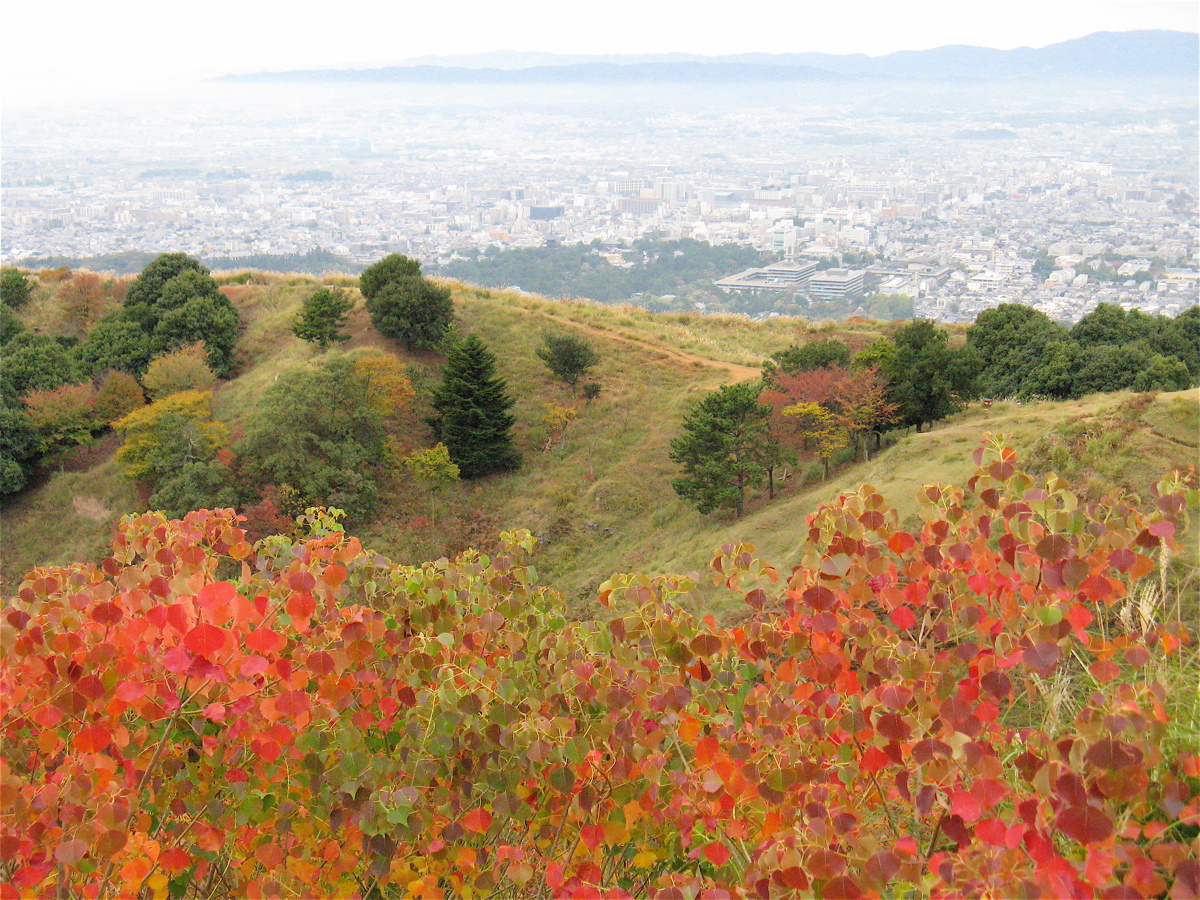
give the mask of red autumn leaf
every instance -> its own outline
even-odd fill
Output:
[[[1113,586],[1109,579],[1100,575],[1092,575],[1081,584],[1079,589],[1090,601],[1097,602],[1106,600],[1113,595]]]
[[[900,531],[902,532],[895,532],[888,541],[888,547],[894,553],[901,556],[915,545],[915,540],[909,533]]]
[[[275,700],[276,711],[285,716],[294,717],[307,712],[310,708],[310,702],[308,694],[302,691],[295,690],[281,693]]]
[[[562,863],[558,862],[552,862],[547,864],[545,872],[545,880],[548,887],[552,890],[556,890],[564,884],[564,867]]]
[[[65,866],[73,866],[81,860],[88,853],[88,843],[80,839],[65,840],[55,848],[54,858]]]
[[[106,749],[112,741],[112,737],[108,730],[101,726],[96,725],[82,729],[75,737],[72,743],[75,749],[82,753],[98,753]]]
[[[952,812],[961,817],[964,822],[968,824],[975,822],[981,816],[982,806],[979,800],[972,792],[960,789],[952,792],[950,798]]]
[[[974,830],[975,836],[986,844],[998,847],[1005,846],[1008,828],[1001,820],[994,818],[987,818],[979,821]]]
[[[270,668],[269,662],[263,657],[256,654],[253,654],[246,657],[239,666],[239,672],[244,676],[248,678],[263,674]]]
[[[285,646],[286,640],[283,636],[269,629],[259,628],[246,635],[245,640],[246,647],[259,653],[270,653]]]
[[[830,900],[856,900],[864,896],[861,887],[852,879],[846,876],[838,876],[828,880],[824,885],[821,894],[822,898],[830,898]]]
[[[1052,676],[1061,656],[1060,648],[1055,644],[1048,642],[1043,642],[1031,647],[1027,647],[1023,652],[1022,659],[1026,665],[1040,675],[1047,677]]]
[[[880,716],[876,724],[876,730],[885,737],[895,741],[905,741],[911,736],[911,726],[902,716],[896,713],[887,713]]]
[[[294,592],[303,593],[309,593],[316,585],[316,580],[310,572],[304,571],[298,571],[290,574],[287,579],[287,584]]]
[[[1089,665],[1088,670],[1091,675],[1101,684],[1106,684],[1119,676],[1120,670],[1118,666],[1110,660],[1097,660]]]
[[[348,573],[344,566],[335,563],[327,567],[321,575],[321,579],[330,589],[335,589],[341,585],[347,577]]]
[[[808,857],[806,869],[815,878],[833,878],[843,873],[847,865],[846,857],[839,853],[829,850],[814,850]]]
[[[1149,662],[1150,656],[1145,647],[1135,645],[1125,649],[1123,653],[1123,657],[1128,664],[1135,668],[1140,668]]]
[[[712,656],[720,652],[722,645],[720,638],[715,635],[709,634],[701,634],[692,640],[689,646],[694,653],[699,656]]]
[[[984,777],[976,779],[970,789],[985,810],[997,805],[1007,798],[1010,793],[1008,786],[1003,782],[997,779]]]
[[[899,606],[891,612],[890,617],[893,624],[899,629],[906,630],[915,626],[917,621],[916,615],[907,605]]]
[[[79,679],[75,685],[77,691],[85,697],[92,700],[96,700],[104,696],[106,692],[103,682],[96,675],[88,675]]]
[[[1099,843],[1110,837],[1113,831],[1113,824],[1104,812],[1092,805],[1073,805],[1065,808],[1058,815],[1055,821],[1056,827],[1065,835],[1081,844]]]
[[[906,707],[913,697],[912,691],[903,685],[889,684],[879,689],[878,694],[881,705],[893,710],[900,710]]]
[[[859,765],[864,772],[871,773],[877,773],[890,764],[891,760],[884,752],[877,747],[872,746],[862,755]]]
[[[301,593],[296,593],[289,596],[286,602],[286,610],[289,615],[298,618],[306,618],[311,617],[316,608],[316,600],[311,594]]]
[[[1112,738],[1105,738],[1092,745],[1084,755],[1084,760],[1089,763],[1098,767],[1116,771],[1134,766],[1141,762],[1143,758],[1143,752],[1135,746]]]
[[[492,815],[487,809],[480,807],[465,814],[459,821],[460,825],[467,830],[478,833],[484,833],[489,829],[492,823]]]
[[[1163,538],[1170,538],[1174,536],[1176,529],[1174,523],[1168,520],[1163,519],[1150,523],[1147,529],[1153,535]]]
[[[168,873],[175,874],[182,872],[190,866],[192,861],[190,856],[183,850],[177,847],[172,847],[161,853],[158,860],[159,865]]]
[[[1061,576],[1064,583],[1068,588],[1074,589],[1079,587],[1091,573],[1091,569],[1085,561],[1076,557],[1066,560],[1063,564],[1061,570]]]
[[[335,662],[331,654],[324,651],[316,651],[309,654],[306,660],[306,667],[315,674],[320,675],[329,674],[335,670]]]
[[[258,847],[255,852],[255,857],[266,869],[271,870],[276,868],[282,864],[284,859],[284,855],[282,850],[277,844],[268,842]]]
[[[580,841],[589,849],[595,849],[600,846],[603,841],[604,835],[604,831],[602,827],[598,825],[586,825],[580,828]]]
[[[206,623],[202,623],[189,630],[184,638],[184,646],[190,651],[199,656],[211,656],[225,646],[227,639],[226,632],[220,628]]]
[[[1193,857],[1180,860],[1174,870],[1174,882],[1168,895],[1171,900],[1195,900],[1200,897],[1200,860]]]
[[[703,848],[703,855],[713,864],[719,866],[724,865],[730,857],[730,852],[725,845],[717,841],[712,841]]]
[[[104,602],[96,605],[91,612],[92,618],[100,624],[108,626],[114,625],[120,622],[123,617],[123,613],[120,607],[116,603],[110,602]]]
[[[123,681],[115,688],[114,695],[117,699],[127,703],[133,702],[141,698],[146,692],[146,686],[140,683],[131,681]]]

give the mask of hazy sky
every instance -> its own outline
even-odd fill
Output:
[[[0,0],[0,25],[5,35],[0,74],[0,100],[5,108],[172,87],[231,72],[330,67],[370,67],[428,54],[445,55],[501,50],[536,50],[569,53],[613,53],[860,52],[872,55],[958,43],[1000,48],[1037,47],[1095,32],[1152,29],[1200,31],[1199,0],[1096,2],[1092,0],[950,0],[946,2],[857,2],[853,0],[722,0],[718,2],[659,0],[465,0],[392,0],[385,2],[362,0],[117,0]]]

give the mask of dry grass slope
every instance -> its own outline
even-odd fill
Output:
[[[715,548],[728,541],[750,541],[763,557],[785,568],[794,563],[805,535],[805,517],[820,504],[863,482],[872,483],[905,518],[913,515],[918,488],[930,482],[961,482],[973,471],[972,454],[986,434],[1002,434],[1041,471],[1058,470],[1092,496],[1119,486],[1145,493],[1166,470],[1196,463],[1200,413],[1196,391],[1150,398],[1105,394],[1073,403],[1001,403],[972,407],[923,434],[900,435],[869,463],[842,467],[827,481],[805,484],[804,467],[785,481],[777,499],[755,501],[739,521],[701,516],[674,494],[668,448],[691,401],[724,383],[755,377],[763,358],[789,344],[819,337],[840,337],[860,347],[889,329],[877,323],[813,326],[797,319],[757,323],[737,316],[657,315],[631,308],[556,301],[452,283],[460,331],[478,333],[495,353],[516,402],[516,441],[526,461],[522,471],[449,487],[432,496],[402,475],[386,484],[382,513],[357,531],[365,544],[399,562],[420,562],[475,543],[486,547],[498,531],[525,527],[540,537],[537,565],[546,578],[576,600],[580,615],[589,613],[597,585],[615,572],[704,572]],[[2,588],[11,592],[33,565],[99,557],[106,545],[112,520],[137,506],[136,495],[109,458],[90,470],[56,475],[6,507]],[[281,372],[320,361],[321,351],[292,337],[289,326],[304,299],[326,279],[259,275],[261,283],[225,287],[246,321],[238,375],[216,392],[216,413],[235,430]],[[602,384],[602,394],[589,405],[552,377],[535,354],[545,330],[578,330],[592,340],[603,359],[590,376]],[[441,359],[434,353],[412,355],[375,333],[360,302],[352,314],[346,351],[373,346],[404,358],[419,390],[436,384]],[[544,405],[576,406],[579,415],[549,447]],[[742,614],[719,592],[702,586],[693,598],[697,606],[729,618]],[[429,441],[420,401],[399,438],[413,448]]]

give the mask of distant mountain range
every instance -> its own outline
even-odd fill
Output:
[[[227,83],[282,83],[286,82],[480,84],[590,84],[819,81],[854,81],[873,78],[951,79],[1100,78],[1200,78],[1200,35],[1191,32],[1149,31],[1102,32],[1036,49],[1027,47],[1009,50],[957,45],[871,57],[862,54],[840,55],[817,53],[779,54],[754,53],[720,56],[680,54],[592,56],[505,52],[411,59],[386,68],[308,70],[228,75],[214,80]]]

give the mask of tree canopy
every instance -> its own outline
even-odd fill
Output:
[[[915,426],[919,432],[922,425],[938,421],[953,412],[975,395],[975,382],[979,364],[977,355],[969,348],[953,349],[949,347],[947,334],[928,320],[915,320],[897,331],[894,340],[897,350],[887,374],[891,387],[891,401],[895,403],[901,423]]]
[[[371,300],[378,296],[384,286],[394,280],[421,277],[421,265],[418,261],[401,254],[390,254],[367,268],[360,274],[360,291],[365,299]]]
[[[0,271],[0,301],[14,309],[21,307],[28,302],[32,294],[33,285],[21,271],[10,267],[2,267]]]
[[[577,382],[594,366],[599,362],[600,356],[590,341],[578,335],[546,333],[543,337],[543,345],[536,350],[537,354],[555,376],[570,386],[574,392]]]
[[[685,417],[681,434],[671,441],[670,458],[683,469],[683,476],[671,482],[676,493],[694,503],[698,511],[704,514],[720,509],[742,514],[747,489],[761,484],[766,476],[766,458],[770,448],[767,421],[771,411],[759,403],[761,382],[744,382],[725,386],[709,394],[696,403]]]
[[[518,468],[522,459],[513,444],[511,431],[516,419],[508,412],[515,403],[507,393],[507,383],[496,374],[496,359],[481,339],[473,334],[451,346],[448,352],[441,385],[435,392],[432,403],[435,414],[429,421],[438,439],[446,445],[451,461],[458,466],[462,477],[469,479]]]
[[[293,334],[300,339],[316,344],[322,349],[327,349],[332,343],[348,340],[349,336],[340,331],[345,325],[350,311],[353,307],[353,300],[345,291],[334,288],[320,288],[305,300],[300,314],[292,327]]]
[[[267,390],[254,413],[243,437],[233,445],[248,491],[259,492],[268,486],[287,486],[298,495],[301,506],[335,506],[348,510],[354,518],[368,517],[378,501],[378,481],[388,462],[385,411],[412,394],[406,378],[399,374],[408,390],[398,393],[396,383],[381,384],[371,366],[363,364],[373,356],[338,356],[327,359],[319,368],[288,371]]]
[[[373,325],[384,336],[402,341],[408,350],[435,348],[444,340],[453,320],[453,307],[450,291],[419,277],[404,276],[385,282],[366,303]]]

